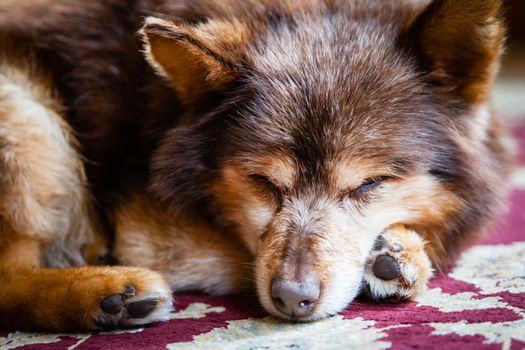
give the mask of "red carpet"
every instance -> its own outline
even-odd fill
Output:
[[[0,349],[36,349],[40,350],[49,349],[196,349],[368,349],[525,349],[525,122],[513,129],[518,142],[520,167],[513,179],[515,189],[511,196],[511,209],[491,235],[466,252],[447,276],[436,277],[431,283],[429,290],[415,302],[398,305],[355,302],[341,315],[319,322],[307,324],[293,324],[281,323],[269,317],[261,310],[255,297],[211,297],[195,295],[176,296],[176,310],[172,320],[143,329],[106,333],[66,335],[19,333],[0,333]]]

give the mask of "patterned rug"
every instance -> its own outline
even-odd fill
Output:
[[[415,302],[397,305],[356,301],[340,315],[319,322],[306,324],[292,324],[282,323],[268,316],[261,309],[255,296],[213,297],[198,295],[180,295],[176,297],[176,308],[169,321],[144,328],[106,333],[74,334],[0,333],[0,350],[103,349],[230,349],[403,349],[525,349],[525,121],[513,129],[520,152],[519,157],[520,167],[513,178],[515,189],[511,196],[511,208],[492,235],[464,253],[454,269],[445,276],[436,277],[431,283],[429,290]]]

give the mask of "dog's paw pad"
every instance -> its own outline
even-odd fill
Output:
[[[140,301],[134,302],[127,305],[127,313],[130,318],[137,319],[143,318],[149,315],[156,307],[159,301],[154,299],[147,299]]]
[[[99,302],[98,309],[94,314],[92,321],[94,325],[93,329],[106,330],[113,329],[119,327],[130,327],[152,323],[158,321],[167,320],[172,309],[172,301],[171,290],[162,277],[156,273],[142,269],[122,268],[120,276],[116,277],[112,274],[108,274],[104,277],[110,279],[115,278],[109,285],[111,286],[110,290],[119,289],[118,285],[121,285],[121,292],[113,293],[108,292]],[[131,282],[119,284],[122,282],[127,280]]]
[[[106,313],[110,315],[117,315],[122,313],[127,314],[128,317],[134,319],[138,319],[146,317],[154,310],[159,302],[157,299],[147,299],[134,302],[127,302],[127,300],[135,295],[134,287],[130,285],[132,292],[128,291],[122,294],[115,294],[105,297],[100,304],[101,309]]]
[[[122,295],[120,294],[114,294],[109,296],[108,296],[103,299],[100,306],[103,311],[107,313],[112,315],[120,313],[124,304],[124,299]]]
[[[100,308],[105,312],[109,314],[114,315],[120,313],[125,305],[126,300],[132,297],[136,294],[136,289],[132,284],[128,284],[124,289],[122,293],[109,295],[103,298],[100,304]]]
[[[424,289],[432,271],[430,261],[424,249],[424,241],[414,232],[401,227],[396,227],[388,230],[376,240],[365,267],[364,284],[363,293],[374,300],[392,302],[399,302],[412,299]]]
[[[388,255],[381,255],[374,262],[372,270],[375,276],[383,280],[392,280],[401,277],[401,272],[400,268],[398,264],[394,258]]]

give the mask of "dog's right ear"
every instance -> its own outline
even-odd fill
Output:
[[[505,30],[501,16],[502,0],[433,0],[426,10],[417,18],[409,30],[410,38],[415,44],[431,82],[455,94],[468,104],[473,105],[484,103],[489,99],[492,82],[497,71],[505,35]]]
[[[180,24],[149,16],[140,32],[143,38],[146,57],[157,73],[167,79],[178,93],[183,104],[195,103],[207,93],[219,90],[232,81],[238,76],[239,67],[235,60],[244,39],[244,32],[241,24],[224,22],[209,22],[199,25]]]

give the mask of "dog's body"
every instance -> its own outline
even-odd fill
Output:
[[[508,160],[499,125],[490,108],[490,90],[502,47],[503,27],[498,17],[499,0],[442,0],[429,5],[423,1],[246,1],[36,0],[20,2],[7,0],[0,3],[0,280],[0,327],[64,330],[105,328],[143,324],[166,318],[171,308],[170,289],[230,293],[251,288],[254,279],[261,302],[268,311],[285,319],[314,320],[340,311],[363,289],[373,299],[409,300],[422,290],[431,274],[431,264],[440,269],[491,222],[504,199]],[[109,251],[123,264],[141,268],[80,266],[101,264]]]

